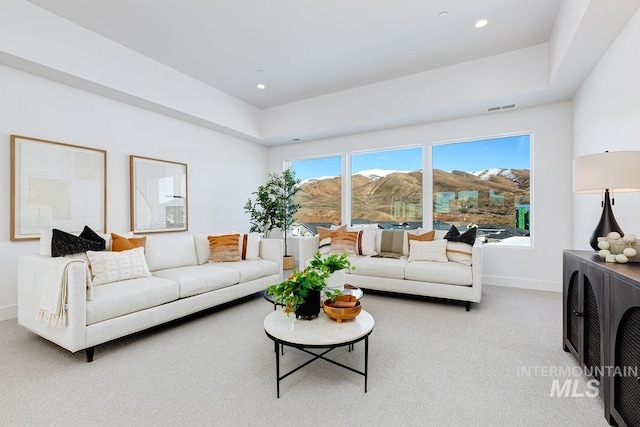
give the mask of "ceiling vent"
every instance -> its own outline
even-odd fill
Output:
[[[490,107],[487,108],[487,112],[492,112],[510,109],[516,108],[514,107],[517,105],[513,104],[508,104],[506,105]]]

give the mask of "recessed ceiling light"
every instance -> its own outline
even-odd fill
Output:
[[[480,19],[475,23],[475,27],[477,28],[481,28],[485,27],[488,23],[488,20],[486,19]]]
[[[448,15],[448,11],[441,11],[439,14],[440,17],[446,17]]]
[[[265,89],[266,86],[264,84],[260,83],[256,85],[257,88],[263,90],[261,89]]]

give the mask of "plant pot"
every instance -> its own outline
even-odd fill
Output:
[[[318,316],[321,307],[320,300],[320,291],[316,290],[310,290],[306,298],[304,303],[299,305],[295,311],[296,318],[312,319]]]
[[[291,270],[295,268],[295,257],[291,255],[289,255],[283,257],[283,270]]]

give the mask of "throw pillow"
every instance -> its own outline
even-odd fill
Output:
[[[340,254],[344,253],[349,254],[355,254],[357,237],[358,237],[358,232],[352,231],[335,231],[331,233],[330,253],[336,253]]]
[[[318,249],[320,253],[324,255],[329,253],[331,248],[330,249],[331,241],[331,233],[335,231],[346,231],[346,225],[341,227],[331,228],[327,228],[318,226],[317,228],[319,239],[319,244]]]
[[[472,245],[475,243],[476,238],[476,234],[477,228],[475,227],[469,228],[465,233],[461,234],[455,226],[456,225],[452,225],[450,229],[443,238],[449,241],[461,242],[466,243]]]
[[[449,262],[446,254],[447,240],[423,241],[418,241],[414,240],[410,242],[410,253],[408,259],[410,262],[417,261]]]
[[[139,247],[144,247],[146,243],[146,237],[137,237],[127,238],[111,232],[111,238],[112,242],[111,246],[111,250],[118,252],[126,250],[133,249]]]
[[[233,262],[242,260],[239,250],[239,242],[240,234],[230,234],[226,235],[207,236],[210,246],[210,262]]]
[[[84,252],[89,250],[96,251],[103,251],[105,248],[105,242],[102,238],[101,241],[93,241],[56,229],[52,229],[51,252],[51,256],[56,257]]]
[[[120,252],[105,251],[99,252],[91,251],[87,251],[87,256],[89,260],[93,277],[92,281],[94,285],[99,285],[131,279],[147,277],[151,276],[144,253],[144,248],[140,247]]]
[[[446,255],[449,261],[457,262],[465,265],[472,266],[472,245],[468,244],[468,243],[448,241],[446,251]]]
[[[380,236],[379,249],[379,253],[393,253],[403,255],[403,247],[405,236],[405,230],[382,230],[378,235]]]
[[[101,243],[103,246],[102,250],[106,250],[106,240],[101,236],[89,227],[85,225],[82,232],[80,233],[79,237],[83,238],[90,241]]]
[[[436,231],[432,230],[430,231],[416,234],[409,232],[406,233],[407,245],[407,250],[406,254],[408,255],[411,242],[414,241],[433,241],[434,239],[435,232]]]
[[[348,227],[346,231],[357,231],[359,234],[356,243],[356,255],[376,255],[376,236],[378,228],[376,224],[375,226],[355,227]]]
[[[240,245],[241,259],[246,260],[260,260],[259,254],[261,235],[256,233],[251,233],[249,234],[244,234],[240,241]]]

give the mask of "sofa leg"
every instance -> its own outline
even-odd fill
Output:
[[[87,362],[92,362],[93,360],[94,355],[95,347],[90,347],[85,350],[86,354]]]
[[[471,302],[470,304],[470,302],[466,302],[465,305],[466,310],[467,312],[470,311]]]

